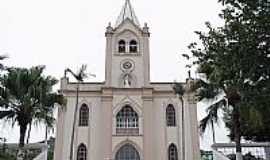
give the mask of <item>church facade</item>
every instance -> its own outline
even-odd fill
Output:
[[[57,127],[54,160],[164,160],[182,160],[184,156],[186,160],[199,160],[199,143],[196,102],[194,97],[194,93],[190,92],[185,93],[182,97],[183,102],[173,91],[173,83],[154,83],[150,82],[150,57],[149,42],[150,34],[147,24],[141,27],[129,0],[126,1],[114,27],[110,23],[106,30],[106,59],[105,82],[99,83],[72,83],[65,77],[61,79],[61,91],[67,100],[66,106],[58,110]],[[79,86],[78,110],[75,116],[74,115],[77,98],[77,86]],[[73,128],[74,117],[76,116],[74,132]],[[70,158],[70,152],[72,152],[72,158]],[[183,86],[188,86],[184,82]]]

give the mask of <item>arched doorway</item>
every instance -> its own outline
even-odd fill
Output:
[[[135,147],[130,144],[127,144],[123,146],[117,151],[115,158],[115,160],[140,160],[140,157],[138,152]]]

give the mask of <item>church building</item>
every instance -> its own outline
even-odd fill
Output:
[[[150,35],[149,28],[146,23],[142,27],[137,18],[129,0],[126,0],[122,10],[114,26],[109,24],[105,31],[106,45],[105,81],[100,83],[90,83],[86,82],[78,83],[70,82],[67,76],[61,79],[61,90],[67,101],[67,105],[58,109],[56,140],[55,145],[54,160],[199,160],[199,142],[196,101],[193,92],[187,92],[182,96],[176,95],[173,90],[173,83],[162,82],[154,83],[150,81],[150,50],[149,41]],[[187,88],[189,80],[182,85]]]

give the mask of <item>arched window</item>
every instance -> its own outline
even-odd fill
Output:
[[[138,46],[137,41],[133,40],[131,40],[129,44],[129,51],[132,53],[137,53],[138,51]]]
[[[139,132],[138,123],[138,119],[139,121],[138,115],[133,109],[133,108],[127,105],[128,106],[125,106],[117,113],[116,118],[116,132],[117,134],[132,135],[137,135]]]
[[[123,146],[117,151],[116,155],[115,160],[140,160],[140,157],[138,152],[131,144],[127,144]]]
[[[177,147],[173,144],[171,144],[168,149],[168,160],[178,160],[178,156]]]
[[[116,117],[117,121],[117,128],[138,128],[138,117],[137,113],[133,110],[133,108],[127,105],[127,106],[124,107],[118,112]]]
[[[124,40],[120,40],[118,43],[118,52],[121,53],[125,53],[126,51],[126,42]]]
[[[80,107],[79,116],[79,126],[88,126],[89,116],[89,109],[87,105],[85,104],[84,104]]]
[[[77,160],[87,160],[87,149],[85,145],[84,144],[80,144],[77,151]]]
[[[173,105],[171,104],[169,104],[166,109],[166,116],[167,126],[176,126],[175,114],[175,110]]]

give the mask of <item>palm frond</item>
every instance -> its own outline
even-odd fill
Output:
[[[197,91],[198,100],[200,101],[204,99],[212,99],[216,97],[221,94],[222,94],[222,92],[218,86],[217,85],[208,83],[202,80],[198,80],[197,84],[198,92]]]
[[[82,65],[80,69],[78,70],[77,75],[78,79],[76,80],[81,81],[82,81],[89,76],[87,75],[86,71],[87,69],[87,65],[83,64],[85,65]]]
[[[50,127],[53,127],[55,120],[53,116],[53,112],[55,107],[55,103],[63,104],[64,100],[62,95],[53,92],[52,88],[58,81],[54,78],[50,76],[44,76],[43,73],[45,66],[37,66],[29,69],[25,68],[18,68],[12,67],[7,69],[7,74],[0,78],[2,86],[0,88],[0,106],[5,110],[0,112],[0,118],[5,118],[6,121],[12,122],[12,126],[17,122],[19,126],[26,126],[30,124],[34,124],[38,125],[41,123],[45,124]]]
[[[3,54],[5,55],[0,55],[0,61],[5,59],[9,57],[8,56],[7,54]],[[5,68],[5,67],[1,62],[0,64],[0,70],[6,69]]]
[[[8,54],[2,54],[4,55],[0,55],[0,60],[5,60],[3,59],[9,58]]]
[[[210,114],[209,114],[203,118],[200,122],[199,129],[200,129],[200,133],[202,136],[203,132],[204,134],[207,127],[211,121],[211,117],[212,118]]]
[[[88,74],[86,73],[87,67],[87,65],[82,65],[80,69],[79,69],[77,73],[75,73],[70,69],[69,68],[65,69],[65,76],[67,72],[71,73],[72,75],[77,81],[82,82],[83,82],[84,79],[88,77]]]
[[[226,100],[224,99],[222,99],[218,101],[209,106],[206,110],[207,114],[200,122],[199,129],[200,127],[200,132],[201,134],[205,133],[206,128],[210,125],[213,125],[210,123],[216,123],[218,124],[219,117],[218,115],[218,111],[223,108],[226,104]]]
[[[10,110],[6,110],[8,111],[0,111],[0,119],[6,118],[10,118],[14,116],[14,111]]]

